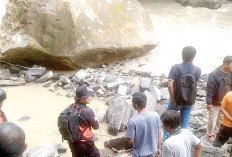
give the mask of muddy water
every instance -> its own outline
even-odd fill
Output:
[[[181,51],[184,46],[189,45],[196,47],[197,51],[197,55],[193,63],[202,68],[202,73],[208,73],[221,64],[224,56],[229,54],[232,55],[232,3],[224,4],[220,9],[214,10],[203,8],[184,7],[172,0],[154,0],[150,1],[141,0],[140,2],[142,3],[152,19],[156,36],[160,42],[158,47],[146,55],[138,59],[134,59],[126,62],[125,67],[126,70],[133,69],[146,71],[150,71],[154,74],[168,74],[170,68],[173,64],[181,62]],[[5,112],[9,120],[18,124],[26,131],[26,141],[29,143],[29,149],[42,144],[51,143],[63,143],[57,129],[57,116],[66,106],[73,102],[73,100],[66,97],[62,90],[58,91],[63,95],[57,95],[58,92],[53,93],[44,88],[40,85],[30,85],[32,86],[16,87],[12,87],[4,88],[8,94],[8,98],[4,103],[3,109]],[[97,148],[103,148],[103,142],[113,137],[106,133],[107,125],[102,124],[99,131],[94,131],[94,132],[99,140],[96,142]],[[99,100],[94,100],[89,106],[93,109],[96,114],[107,109],[103,102]],[[7,0],[0,0],[0,19],[4,12],[4,5]],[[27,121],[18,121],[18,119],[26,114],[32,118]],[[67,153],[61,156],[63,157],[70,157],[71,155],[69,149]],[[144,63],[144,66],[138,66],[138,63]],[[122,132],[119,136],[123,136]],[[71,73],[68,71],[67,75]],[[63,144],[67,147],[66,143]]]
[[[52,143],[60,143],[68,148],[67,143],[61,141],[61,137],[58,131],[57,124],[57,118],[60,112],[62,112],[69,104],[73,103],[73,99],[68,98],[63,95],[67,94],[64,91],[60,90],[58,96],[58,91],[54,92],[54,93],[45,88],[35,85],[30,86],[16,87],[11,87],[3,88],[7,93],[7,97],[8,97],[4,103],[2,110],[6,113],[8,120],[17,124],[23,128],[26,134],[26,140],[29,145],[29,149],[43,144]],[[103,143],[107,140],[111,139],[113,137],[107,134],[107,124],[100,124],[100,129],[96,131],[93,131],[95,135],[99,140],[95,142],[98,148],[104,148]],[[93,109],[96,115],[101,112],[106,110],[106,106],[105,106],[103,101],[95,99],[87,106]],[[29,120],[21,121],[19,119],[24,116],[28,116],[32,117]],[[61,157],[71,157],[70,149],[66,154],[61,155]],[[123,137],[124,132],[118,135]]]
[[[160,43],[158,47],[152,51],[147,55],[148,60],[147,61],[149,64],[140,68],[147,71],[151,71],[157,74],[168,74],[170,68],[173,64],[181,62],[181,51],[184,46],[191,45],[195,47],[197,51],[197,54],[194,62],[197,66],[201,67],[203,73],[208,73],[221,64],[224,56],[228,55],[232,55],[232,43],[231,45],[232,37],[232,3],[223,4],[221,8],[216,10],[212,10],[205,8],[200,8],[184,7],[173,0],[140,0],[151,17],[156,35]]]

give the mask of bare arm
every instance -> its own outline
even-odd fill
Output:
[[[168,83],[168,88],[170,96],[171,103],[172,102],[175,106],[176,103],[174,97],[174,81],[173,80],[169,80]]]
[[[161,154],[161,143],[162,143],[161,130],[158,135],[158,152],[157,152],[155,157],[159,157]]]
[[[194,152],[194,156],[192,157],[200,157],[204,146],[202,142],[200,144],[195,147]]]
[[[128,142],[131,146],[133,143],[134,139],[132,138],[128,138]]]
[[[221,105],[221,110],[224,116],[230,120],[232,123],[232,118],[229,113],[225,110],[225,106],[223,105]]]

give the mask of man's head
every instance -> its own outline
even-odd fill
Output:
[[[20,127],[13,123],[9,122],[5,122],[0,125],[0,156],[3,157],[19,157],[23,152],[26,148],[25,141],[25,134],[23,130]]]
[[[181,116],[179,112],[172,110],[168,110],[164,112],[161,116],[161,121],[163,124],[164,131],[165,129],[167,132],[171,132],[174,131],[180,127],[181,121]]]
[[[89,90],[86,84],[84,84],[82,85],[77,87],[76,90],[76,95],[74,99],[77,101],[82,102],[88,104],[91,102],[91,96],[93,92]]]
[[[132,96],[132,102],[133,106],[136,110],[140,110],[145,108],[146,106],[147,98],[145,94],[140,92],[136,92],[138,93],[134,93]]]
[[[232,56],[226,56],[225,58],[224,56],[223,63],[223,67],[226,72],[228,71],[229,73],[229,71],[232,72]]]
[[[3,89],[0,89],[0,110],[3,104],[3,101],[7,98],[6,93]]]
[[[182,51],[182,56],[183,62],[192,62],[196,54],[196,49],[195,48],[191,46],[186,46],[188,47],[184,47]]]

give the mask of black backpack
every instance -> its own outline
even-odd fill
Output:
[[[193,105],[195,102],[196,98],[197,84],[196,80],[194,76],[196,69],[196,67],[194,66],[190,74],[185,74],[183,67],[180,63],[179,65],[177,65],[180,72],[181,72],[181,76],[178,81],[176,85],[175,90],[174,96],[175,100],[178,105]]]
[[[66,109],[62,112],[60,114],[58,118],[58,124],[59,132],[61,133],[62,137],[62,141],[65,140],[69,141],[67,142],[72,142],[79,141],[81,136],[83,135],[83,133],[79,131],[79,122],[80,114],[77,112],[81,109],[85,107],[85,106],[76,107],[78,106],[74,104],[73,104],[69,106],[70,107]]]

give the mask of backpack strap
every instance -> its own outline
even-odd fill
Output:
[[[179,64],[177,66],[182,76],[183,75],[185,74],[184,70],[183,65]]]

